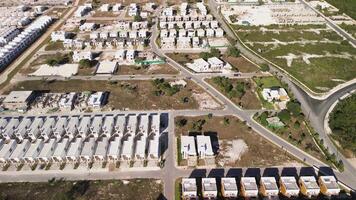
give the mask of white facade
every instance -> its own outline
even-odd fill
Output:
[[[224,178],[221,178],[221,184],[222,196],[226,198],[234,198],[238,197],[238,190],[236,180],[235,178],[226,177],[222,177]]]
[[[89,60],[93,60],[94,56],[93,58],[93,53],[89,51],[74,51],[73,54],[73,61],[76,62],[80,62],[78,61],[86,59]]]
[[[320,192],[320,187],[319,187],[317,182],[314,176],[301,176],[299,179],[299,183],[301,190],[302,193],[307,196],[318,196]]]
[[[196,149],[195,140],[193,136],[181,136],[181,150],[182,158],[184,159],[188,159],[190,157],[196,157],[197,155]]]
[[[278,196],[279,192],[279,190],[276,181],[274,177],[261,177],[260,181],[260,185],[263,192],[263,195],[267,197],[274,197]]]
[[[204,198],[216,198],[217,196],[217,188],[216,179],[214,178],[202,178],[202,194]]]
[[[253,177],[242,177],[241,179],[242,195],[245,197],[258,197],[258,189],[256,181],[257,180]]]
[[[51,40],[55,42],[56,41],[63,41],[67,39],[68,39],[69,35],[69,33],[64,31],[54,31],[56,32],[52,32],[51,35]]]
[[[213,157],[214,155],[214,153],[212,149],[211,141],[210,136],[209,136],[200,135],[196,136],[197,141],[197,145],[198,153],[199,158],[203,159],[209,157]]]
[[[182,187],[182,197],[185,198],[196,198],[197,196],[197,188],[196,179],[194,178],[183,178],[181,183]]]
[[[300,191],[297,183],[295,178],[294,177],[284,176],[284,177],[282,176],[279,181],[280,185],[280,189],[281,193],[288,197],[297,196],[299,195],[299,191]]]

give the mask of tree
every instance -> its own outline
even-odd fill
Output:
[[[46,59],[46,64],[50,66],[53,66],[58,65],[58,61],[55,59],[48,59],[47,61]]]
[[[179,120],[176,122],[176,124],[178,127],[182,127],[186,125],[187,123],[187,119],[183,118]]]
[[[211,53],[205,52],[201,52],[199,55],[199,57],[205,60],[206,60],[211,57],[210,54]]]
[[[134,21],[137,22],[141,22],[142,21],[142,17],[139,15],[135,15],[134,17]]]
[[[240,55],[240,50],[238,49],[234,46],[229,46],[227,51],[227,55],[230,56],[235,57],[239,57]]]
[[[79,68],[83,69],[84,68],[91,68],[92,66],[92,62],[90,60],[86,59],[83,59],[79,61]]]
[[[211,57],[220,57],[220,51],[218,49],[214,48],[210,48],[210,53]]]
[[[291,101],[290,100],[287,104],[287,109],[295,116],[299,116],[301,112],[301,108],[300,103],[295,100]]]
[[[280,111],[277,116],[279,117],[282,122],[286,124],[291,119],[290,112],[288,110],[284,109],[285,110]]]
[[[269,66],[267,65],[269,64],[263,64],[259,67],[261,67],[261,71],[266,72],[270,70]]]

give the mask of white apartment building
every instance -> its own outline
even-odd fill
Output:
[[[226,177],[222,177],[221,180],[221,186],[222,196],[226,198],[237,198],[238,196],[238,189],[237,185],[236,180],[235,178]]]
[[[197,188],[196,179],[194,178],[183,178],[181,183],[182,187],[182,195],[183,199],[192,199],[197,198],[198,194],[197,193]]]
[[[210,136],[198,135],[196,136],[197,146],[198,155],[200,159],[204,159],[214,157],[214,153],[212,147]]]
[[[56,32],[52,32],[51,35],[51,40],[55,42],[56,41],[63,41],[67,39],[68,39],[68,38],[70,34],[68,32],[64,31],[54,31]]]
[[[211,199],[212,198],[216,198],[217,196],[217,188],[216,179],[214,178],[202,178],[202,194],[203,198],[207,198]]]

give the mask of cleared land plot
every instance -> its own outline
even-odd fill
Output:
[[[123,200],[140,199],[158,199],[162,193],[163,187],[159,180],[139,179],[134,180],[129,180],[124,182],[120,180],[94,181],[79,181],[75,182],[71,181],[53,181],[41,183],[0,183],[0,189],[1,199],[31,200],[48,199],[69,199],[78,200],[117,199]]]
[[[224,77],[216,77],[211,79],[207,80],[208,83],[221,92],[230,99],[237,105],[245,109],[261,109],[261,103],[257,96],[256,95],[256,90],[257,88],[254,82],[249,79],[241,80],[243,79],[232,79]]]
[[[223,55],[223,60],[229,63],[234,68],[238,71],[244,73],[258,72],[259,70],[259,68],[255,65],[244,58],[242,57],[235,57]]]
[[[175,118],[176,125],[175,132],[176,136],[187,135],[190,133],[202,133],[215,136],[219,141],[219,153],[216,158],[217,164],[221,166],[248,167],[273,166],[286,165],[298,162],[293,158],[280,149],[263,138],[234,116],[213,116],[209,118],[208,116],[188,117],[178,116],[180,117]],[[229,155],[233,154],[233,157],[240,152],[234,152],[232,147],[233,143],[239,141],[246,144],[246,146],[241,153],[240,158],[234,161]],[[184,126],[178,126],[179,122],[182,118],[188,120]]]
[[[155,109],[195,109],[199,107],[199,102],[193,97],[193,93],[205,93],[202,88],[190,81],[187,81],[188,83],[186,87],[182,88],[176,93],[170,96],[168,95],[156,95],[157,88],[153,85],[152,81],[95,81],[79,80],[57,81],[44,81],[29,81],[21,82],[11,88],[11,90],[47,90],[53,92],[69,92],[98,91],[106,91],[110,92],[108,102],[108,106],[112,109],[121,109],[119,110],[127,109],[132,110]]]
[[[334,32],[321,30],[319,34],[315,33],[306,33],[301,26],[285,26],[290,31],[276,33],[268,31],[263,32],[259,31],[261,27],[255,27],[255,29],[248,27],[246,28],[240,27],[235,31],[247,45],[261,55],[281,67],[306,85],[315,92],[323,92],[327,91],[341,83],[355,78],[356,74],[356,49],[351,46],[348,42],[343,41],[341,37]],[[283,28],[279,26],[275,27],[263,27],[272,31],[277,28],[279,30]],[[305,26],[304,30],[310,30],[310,26]],[[275,38],[280,41],[274,41]]]
[[[144,75],[163,74],[178,74],[178,71],[168,64],[157,64],[159,65],[142,66],[136,66],[124,65],[120,65],[117,74],[120,75]]]
[[[190,54],[186,53],[168,53],[167,56],[168,56],[180,64],[184,66],[188,63],[193,62],[194,59],[196,59],[200,58],[199,54],[193,54],[195,53]]]

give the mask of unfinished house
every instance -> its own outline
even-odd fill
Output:
[[[118,115],[116,118],[116,122],[114,128],[114,135],[121,136],[121,138],[124,134],[126,125],[126,119],[125,115]]]
[[[197,163],[197,155],[195,143],[195,140],[193,136],[181,136],[181,151],[182,159],[188,160],[187,161],[187,165],[190,166],[195,166]]]
[[[314,197],[318,196],[320,192],[320,188],[314,176],[301,176],[299,179],[298,184],[299,182],[300,192],[305,196],[310,197]]]
[[[282,176],[279,181],[280,189],[280,193],[289,198],[293,197],[297,197],[298,196],[300,191],[297,183],[295,178],[293,177],[286,176]]]
[[[246,198],[254,198],[258,197],[258,189],[255,177],[242,177],[241,180],[241,195]]]
[[[324,195],[328,197],[338,196],[340,192],[340,188],[335,177],[333,176],[320,176],[318,180],[318,181],[320,188],[320,192]]]
[[[213,199],[217,197],[217,188],[216,179],[214,178],[202,178],[202,194],[203,198]]]
[[[279,191],[276,181],[274,177],[261,177],[260,182],[260,194],[264,197],[269,198],[273,198],[278,197]]]
[[[231,177],[224,177],[222,178],[221,179],[221,188],[222,196],[225,198],[237,198],[238,196],[238,188],[237,186],[236,179]]]
[[[197,188],[196,179],[194,178],[183,178],[181,183],[182,187],[182,199],[196,199],[198,197]]]

